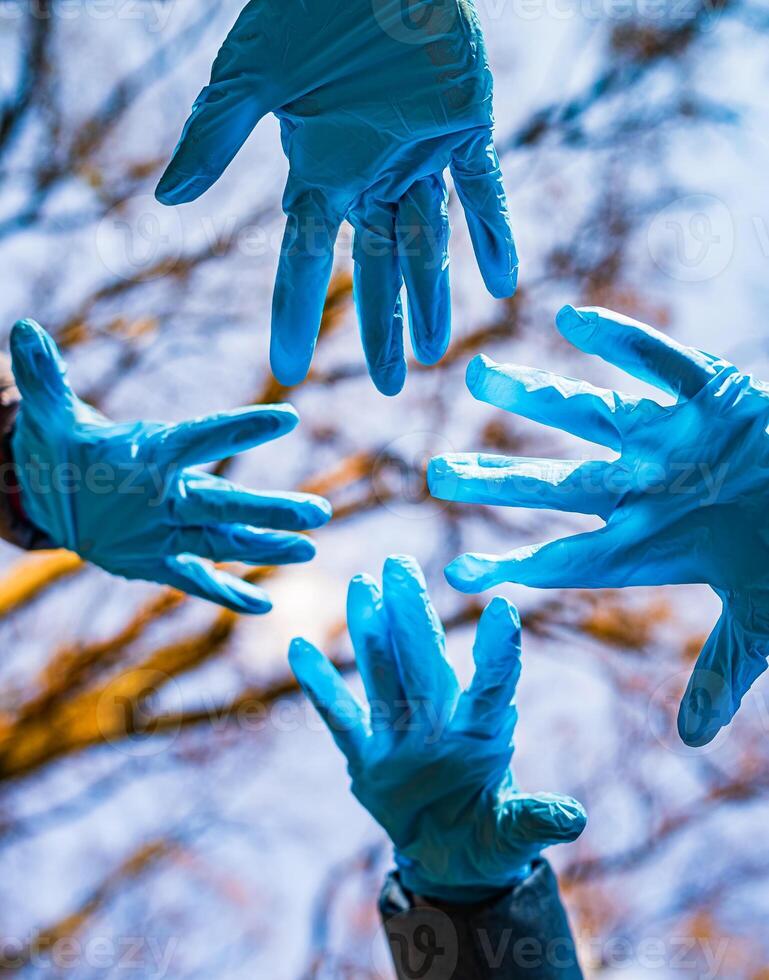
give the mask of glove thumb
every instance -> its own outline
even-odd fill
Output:
[[[53,339],[39,324],[32,320],[26,319],[17,322],[12,329],[10,339],[13,373],[22,398],[25,411],[36,413],[50,421],[52,412],[60,410],[63,401],[74,400],[74,394],[68,382],[66,366]]]
[[[545,793],[534,795],[515,795],[507,800],[500,811],[498,825],[498,835],[503,849],[520,849],[522,844],[536,845],[540,849],[552,844],[571,842],[578,838],[586,826],[587,816],[583,806],[571,797]]]
[[[700,654],[679,708],[678,729],[681,739],[688,745],[698,747],[709,743],[723,726],[728,725],[737,711],[744,696],[759,676],[766,670],[769,653],[769,597],[761,593],[719,593],[723,603],[722,613]]]

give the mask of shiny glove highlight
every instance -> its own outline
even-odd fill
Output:
[[[379,391],[392,396],[402,389],[406,375],[400,290],[406,282],[412,343],[418,360],[429,365],[441,359],[450,337],[448,192],[442,174],[448,166],[466,215],[478,263],[487,287],[496,298],[514,294],[518,266],[498,157],[493,145],[492,80],[480,26],[471,0],[368,0],[285,2],[281,0],[254,0],[246,5],[215,60],[209,85],[199,94],[156,194],[161,203],[174,205],[194,200],[219,179],[261,117],[272,110],[280,120],[282,143],[291,168],[282,203],[287,220],[273,300],[271,363],[276,378],[285,385],[299,384],[309,370],[320,325],[339,225],[347,218],[354,227],[354,291],[363,346],[370,374]]]
[[[449,582],[463,592],[477,592],[507,580],[541,588],[593,588],[682,583],[708,583],[723,601],[722,615],[701,652],[678,712],[680,737],[689,745],[705,745],[732,719],[748,689],[766,668],[769,646],[769,387],[716,356],[682,345],[642,323],[603,309],[565,307],[556,318],[559,331],[580,350],[596,355],[676,397],[671,407],[528,367],[497,364],[479,355],[468,365],[467,384],[475,398],[615,450],[620,457],[612,462],[508,458],[475,454],[446,455],[432,459],[427,477],[434,497],[464,502],[553,509],[601,516],[607,525],[599,530],[518,549],[501,556],[466,554],[445,569]]]
[[[114,423],[79,399],[68,384],[65,365],[52,338],[37,323],[27,320],[15,324],[11,336],[12,368],[22,398],[11,443],[24,508],[30,520],[57,545],[73,551],[110,572],[131,579],[146,579],[168,585],[243,613],[265,613],[272,607],[264,590],[213,567],[201,559],[271,565],[309,561],[316,550],[308,537],[290,532],[319,527],[331,517],[330,505],[323,498],[301,493],[255,493],[193,467],[224,458],[284,435],[297,425],[297,413],[287,405],[248,408],[172,425],[150,422]]]
[[[348,627],[369,704],[365,711],[327,658],[303,639],[293,640],[289,660],[300,684],[318,710],[347,761],[354,795],[391,837],[402,882],[413,893],[436,899],[461,902],[479,901],[527,876],[531,862],[548,845],[576,840],[587,822],[582,806],[571,798],[546,794],[530,795],[519,792],[510,766],[517,715],[513,700],[520,673],[520,620],[513,605],[496,597],[481,615],[474,647],[475,675],[469,687],[461,692],[454,672],[445,656],[445,632],[428,596],[422,571],[412,557],[391,557],[385,562],[382,591],[370,576],[357,576],[350,582],[347,611]]]

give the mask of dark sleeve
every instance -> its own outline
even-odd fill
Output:
[[[415,899],[406,892],[395,873],[389,875],[381,895],[379,905],[394,962],[398,980],[552,980],[583,980],[567,917],[559,896],[556,878],[547,861],[539,860],[533,864],[531,875],[513,888],[481,903],[466,906]]]
[[[0,353],[0,537],[26,550],[42,549],[56,547],[45,534],[29,521],[24,510],[11,447],[11,439],[20,401],[20,394],[16,387],[8,357]]]

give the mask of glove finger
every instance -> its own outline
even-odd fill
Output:
[[[371,708],[372,729],[381,712],[389,713],[383,720],[393,723],[398,709],[405,706],[405,696],[400,679],[398,663],[391,637],[381,592],[374,580],[368,576],[362,575],[353,578],[350,583],[347,599],[347,622],[357,664]]]
[[[327,205],[317,192],[297,191],[290,176],[283,203],[287,218],[273,296],[270,359],[273,374],[282,385],[291,386],[303,381],[309,370],[321,325],[327,291],[332,271],[335,243],[340,223],[339,219],[329,214]]]
[[[76,398],[68,382],[66,365],[52,337],[35,321],[28,319],[17,322],[11,330],[10,341],[13,374],[23,401],[24,410],[50,422],[51,414],[61,409],[62,402],[75,402]]]
[[[584,381],[568,378],[543,370],[512,364],[499,364],[484,355],[478,355],[469,362],[466,374],[467,386],[474,398],[540,423],[563,430],[591,442],[619,450],[633,414],[636,410],[651,415],[660,410],[652,401],[635,399],[621,393],[596,387]]]
[[[174,530],[169,537],[168,551],[196,555],[218,562],[237,561],[254,565],[280,565],[309,562],[315,556],[316,548],[311,539],[302,535],[287,532],[263,530],[239,524],[224,524],[200,527],[181,527]]]
[[[289,654],[289,664],[299,684],[322,718],[338,747],[350,764],[357,764],[363,756],[366,741],[365,718],[363,710],[334,665],[315,647],[301,638],[295,638],[291,643]]]
[[[378,390],[385,395],[395,395],[401,390],[405,381],[406,371],[403,338],[403,315],[400,294],[402,279],[397,252],[394,207],[370,200],[363,208],[351,213],[350,219],[355,229],[353,248],[354,267],[353,290],[360,328],[363,347],[370,376]]]
[[[743,698],[756,680],[767,668],[768,647],[756,645],[754,635],[748,634],[725,605],[719,620],[701,652],[680,705],[678,717],[678,729],[681,739],[690,746],[700,747],[710,742],[722,728],[729,724],[739,708]]]
[[[487,289],[496,298],[513,296],[516,288],[518,273],[518,260],[499,160],[494,146],[491,130],[485,129],[476,132],[454,152],[450,167],[455,186],[464,210],[476,258]]]
[[[596,515],[606,518],[614,508],[618,495],[610,491],[611,464],[606,462],[508,457],[496,455],[467,453],[463,454],[448,454],[432,458],[429,463],[427,477],[431,495],[439,499],[481,505],[524,507]]]
[[[299,421],[296,411],[289,405],[270,405],[249,407],[180,423],[162,428],[150,438],[148,448],[159,464],[179,468],[211,462],[242,452],[283,436],[293,430]]]
[[[448,191],[441,175],[434,175],[415,182],[398,204],[396,229],[400,264],[407,291],[410,335],[417,360],[425,364],[434,364],[443,356],[449,343],[451,326],[448,244],[449,240]]]
[[[534,795],[516,795],[507,800],[501,809],[498,820],[498,836],[502,846],[517,847],[523,842],[544,847],[554,844],[572,842],[580,836],[587,824],[587,816],[583,806],[576,799],[561,795],[543,793]]]
[[[646,547],[646,541],[639,545],[610,525],[598,530],[575,535],[550,542],[522,547],[503,555],[464,554],[446,566],[445,574],[449,583],[460,592],[475,593],[508,582],[540,588],[609,588],[637,584],[653,584],[647,581],[635,581],[637,577],[645,578],[637,551]]]
[[[213,64],[210,82],[197,97],[172,157],[156,189],[156,197],[163,204],[174,205],[193,201],[217,181],[244,143],[261,117],[272,108],[268,85],[275,82],[267,68],[271,54],[268,39],[259,22],[262,17],[262,5],[249,3],[242,12],[222,46]]]
[[[579,349],[587,353],[594,354],[634,376],[676,396],[692,397],[729,364],[709,354],[681,344],[651,327],[623,315],[600,308],[584,308],[579,310],[567,305],[557,314],[556,323],[563,336]]]
[[[185,495],[179,506],[179,516],[187,525],[239,524],[290,531],[301,531],[320,527],[331,518],[331,505],[323,498],[312,494],[295,492],[265,493],[253,492],[224,480],[204,474],[188,474],[184,478]]]
[[[407,699],[413,703],[425,703],[440,711],[452,708],[458,691],[456,676],[445,655],[445,635],[443,627],[429,597],[424,577],[416,560],[408,556],[391,556],[385,562],[383,576],[383,593],[385,610],[397,654],[401,680]]]
[[[272,608],[272,604],[266,592],[260,588],[233,575],[216,569],[192,555],[180,555],[164,559],[156,575],[151,576],[153,580],[177,589],[190,595],[213,602],[238,613],[259,615],[269,612]]]
[[[475,674],[469,687],[460,697],[455,718],[455,727],[460,731],[471,736],[497,740],[509,744],[518,717],[513,702],[521,670],[521,625],[517,609],[503,597],[495,597],[485,608],[479,620],[473,651]]]

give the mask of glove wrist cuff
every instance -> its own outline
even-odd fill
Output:
[[[406,890],[414,896],[418,896],[429,903],[433,900],[456,904],[473,904],[487,900],[521,883],[531,874],[532,867],[530,863],[510,870],[507,875],[501,873],[498,879],[488,883],[480,882],[470,884],[450,883],[443,883],[429,877],[417,862],[401,854],[396,850],[394,855],[400,880]]]

